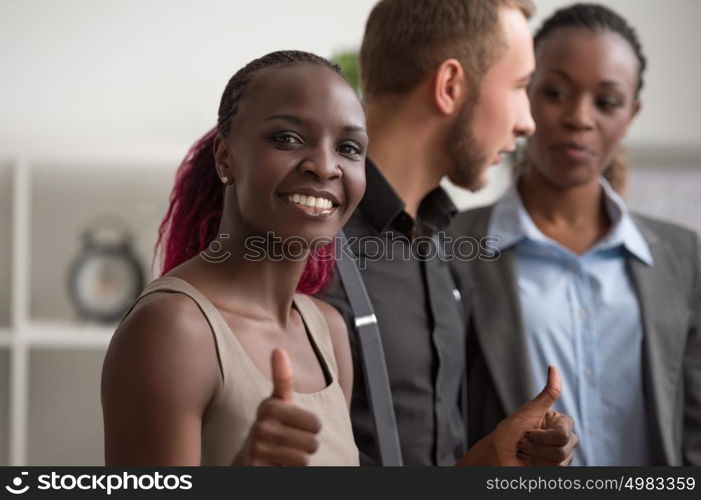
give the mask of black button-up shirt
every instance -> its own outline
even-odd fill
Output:
[[[461,403],[465,368],[465,333],[462,310],[447,263],[430,250],[431,236],[444,229],[457,210],[442,187],[433,190],[420,203],[416,221],[404,211],[404,204],[377,168],[369,159],[366,164],[367,186],[365,196],[344,229],[361,269],[361,273],[376,314],[387,365],[403,458],[405,465],[453,465],[465,451],[466,433]],[[336,272],[329,286],[320,294],[320,298],[335,306],[342,314],[348,326],[354,366],[354,384],[351,411],[355,440],[360,451],[361,465],[379,464],[375,441],[373,419],[369,408],[351,309]]]

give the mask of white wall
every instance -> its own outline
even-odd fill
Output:
[[[0,87],[0,157],[24,152],[33,156],[96,157],[177,160],[192,140],[214,123],[219,96],[229,76],[247,61],[274,49],[293,48],[309,50],[328,57],[335,50],[359,45],[366,17],[375,0],[274,0],[254,2],[238,0],[0,0],[0,66],[3,76]],[[631,132],[630,143],[691,148],[701,145],[701,133],[695,118],[701,115],[701,68],[694,55],[701,45],[701,3],[697,0],[603,0],[626,16],[638,29],[650,61],[645,97],[645,110]],[[538,14],[532,23],[534,27],[557,6],[569,4],[560,0],[537,0]]]
[[[178,160],[191,142],[214,124],[220,95],[229,77],[249,60],[277,49],[301,49],[328,56],[337,50],[357,46],[363,32],[364,20],[375,1],[281,0],[256,1],[227,0],[0,0],[0,66],[3,76],[0,83],[0,157],[21,153],[41,157],[120,158],[140,160]]]

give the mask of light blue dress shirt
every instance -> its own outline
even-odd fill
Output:
[[[576,449],[573,465],[649,465],[651,460],[648,426],[643,390],[642,353],[643,332],[639,302],[625,262],[633,257],[651,266],[653,262],[649,247],[630,216],[624,203],[603,178],[601,182],[606,209],[612,223],[610,232],[585,253],[579,256],[543,234],[537,227],[525,209],[515,186],[496,204],[490,222],[488,234],[497,238],[499,250],[514,247],[518,291],[535,394],[546,384],[547,364],[557,365],[563,379],[563,392],[554,409],[572,416],[580,443]]]

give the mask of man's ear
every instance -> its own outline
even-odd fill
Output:
[[[215,165],[218,176],[222,179],[226,178],[230,182],[234,181],[233,170],[233,154],[231,150],[231,145],[218,133],[215,137],[213,146],[214,152]]]
[[[451,115],[460,109],[467,96],[467,79],[461,63],[457,59],[451,58],[442,62],[435,73],[433,94],[434,98],[434,102],[439,111],[446,115]]]

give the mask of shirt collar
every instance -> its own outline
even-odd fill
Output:
[[[552,244],[556,244],[539,230],[524,207],[516,186],[519,180],[511,185],[507,192],[495,205],[489,222],[488,235],[495,237],[497,246],[501,251],[526,239]],[[612,224],[611,230],[586,253],[612,248],[621,245],[634,256],[649,266],[653,265],[653,259],[649,246],[639,229],[633,221],[623,200],[612,188],[605,178],[601,177],[600,182],[604,196],[604,204]]]
[[[366,162],[366,190],[363,198],[359,204],[359,208],[366,219],[377,232],[384,232],[391,224],[399,219],[406,221],[412,219],[404,210],[405,204],[373,162],[367,157]],[[439,186],[427,194],[420,202],[418,212],[420,221],[428,225],[432,232],[444,229],[458,210],[444,189]]]
[[[600,181],[604,194],[604,202],[610,218],[613,224],[611,229],[608,234],[597,243],[592,250],[604,249],[619,245],[623,245],[631,254],[649,266],[653,266],[653,258],[648,244],[641,232],[633,220],[624,201],[620,196],[611,186],[605,178],[601,177]]]
[[[441,186],[438,186],[428,193],[422,200],[419,205],[418,212],[420,221],[427,225],[430,233],[436,232],[445,229],[456,214],[458,210],[448,194]]]

